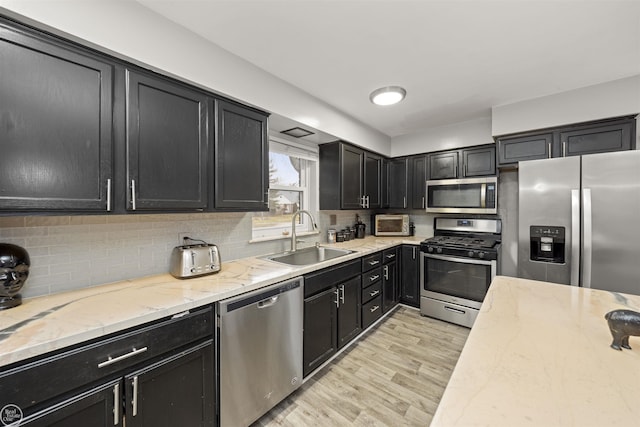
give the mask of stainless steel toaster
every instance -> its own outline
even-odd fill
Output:
[[[171,255],[170,266],[170,274],[179,279],[196,277],[219,272],[221,268],[221,261],[219,251],[216,245],[202,241],[202,243],[185,245],[174,247]]]

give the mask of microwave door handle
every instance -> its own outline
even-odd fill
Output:
[[[486,208],[486,189],[487,185],[488,184],[485,183],[481,184],[481,191],[480,195],[481,201],[480,199],[481,204],[481,208]]]

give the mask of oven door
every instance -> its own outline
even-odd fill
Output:
[[[421,257],[420,273],[421,283],[421,296],[473,308],[480,308],[492,280],[496,276],[497,264],[496,260],[483,260],[442,255],[435,255],[422,252]]]

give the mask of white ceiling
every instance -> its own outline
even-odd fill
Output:
[[[469,1],[399,0],[229,0],[137,0],[142,4],[218,45],[391,137],[419,132],[432,127],[489,116],[491,107],[640,74],[640,1],[536,0]],[[407,98],[397,106],[381,107],[370,104],[369,93],[377,87],[399,84],[407,89]]]

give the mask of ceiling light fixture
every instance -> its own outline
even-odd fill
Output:
[[[403,100],[406,95],[406,90],[399,86],[389,86],[374,90],[370,95],[370,99],[372,103],[383,106],[395,104]]]

